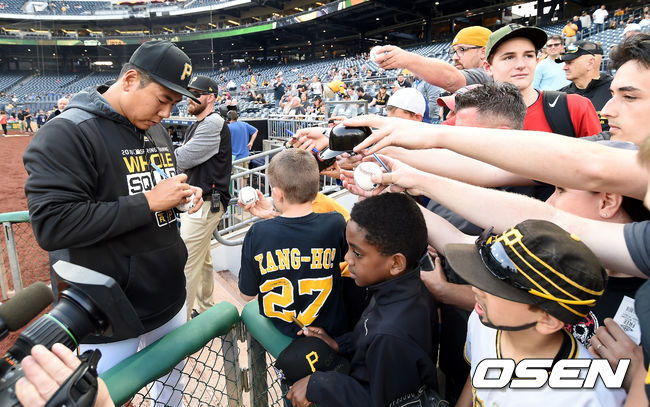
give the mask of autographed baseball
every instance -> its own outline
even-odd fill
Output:
[[[372,162],[361,162],[354,172],[354,180],[357,186],[364,190],[371,191],[378,187],[379,184],[373,182],[371,178],[374,175],[378,175],[382,174],[382,170],[380,166]]]
[[[190,198],[190,201],[185,203],[180,204],[176,206],[176,209],[180,211],[181,212],[186,212],[190,210],[194,207],[194,200],[195,196],[194,193],[193,193]]]
[[[375,62],[378,55],[377,50],[382,47],[380,46],[375,46],[370,50],[369,57],[371,61]]]
[[[253,187],[247,186],[241,189],[239,193],[239,200],[245,205],[247,205],[256,202],[258,198],[257,192]]]

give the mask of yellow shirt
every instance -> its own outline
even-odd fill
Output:
[[[312,208],[313,212],[318,213],[325,213],[335,211],[341,213],[347,222],[350,218],[350,215],[348,211],[334,199],[327,196],[319,192],[316,198],[312,203]],[[340,265],[341,275],[344,277],[350,277],[350,273],[348,267],[347,262],[341,262]]]
[[[563,34],[564,34],[568,37],[572,37],[576,35],[577,26],[575,24],[571,23],[572,24],[568,24],[563,28],[562,33]]]
[[[341,213],[347,222],[350,218],[350,213],[341,205],[335,200],[319,192],[316,198],[312,203],[312,208],[313,212],[318,213],[325,213],[335,211]]]
[[[344,89],[344,84],[342,81],[338,80],[334,80],[328,84],[329,88],[335,93],[339,92],[343,87]]]

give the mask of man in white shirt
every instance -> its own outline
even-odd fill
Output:
[[[604,22],[608,15],[608,12],[605,5],[602,5],[601,8],[596,10],[593,14],[593,23],[596,29],[596,32],[600,32],[604,30]]]

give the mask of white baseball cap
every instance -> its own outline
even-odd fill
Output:
[[[631,24],[627,24],[624,30],[624,34],[625,34],[631,31],[641,31],[641,28],[640,24],[634,23],[629,23]]]
[[[426,109],[426,103],[423,95],[415,88],[401,88],[394,93],[387,101],[387,106],[393,106],[423,116]]]

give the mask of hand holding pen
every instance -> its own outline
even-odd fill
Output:
[[[180,204],[187,202],[187,200],[193,193],[192,187],[186,183],[187,179],[187,174],[180,174],[170,178],[166,173],[156,165],[151,163],[152,168],[160,174],[163,179],[159,182],[150,190],[144,193],[148,203],[151,212],[165,211],[175,207]]]

